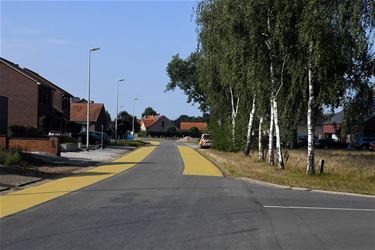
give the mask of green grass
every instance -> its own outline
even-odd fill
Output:
[[[17,150],[5,149],[0,149],[0,164],[7,165],[16,165],[22,162],[22,156],[21,152]]]
[[[140,147],[145,146],[150,144],[147,142],[142,141],[138,140],[120,140],[120,141],[113,143],[109,144],[111,145],[126,146],[136,147]]]
[[[246,177],[272,183],[296,187],[303,187],[311,189],[317,189],[335,191],[358,193],[375,195],[375,152],[335,150],[316,150],[316,170],[317,174],[310,176],[306,176],[306,152],[303,150],[289,150],[289,157],[288,161],[285,165],[285,170],[279,170],[276,166],[270,167],[267,162],[258,160],[255,151],[251,157],[243,157],[241,153],[225,152],[214,150],[200,150],[201,153],[213,161],[218,165],[226,176],[237,177]],[[318,175],[319,169],[319,159],[324,159],[326,164],[322,175]]]

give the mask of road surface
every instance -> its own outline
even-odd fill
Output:
[[[82,189],[74,190],[52,197],[46,202],[4,217],[0,221],[0,249],[222,249],[226,248],[233,249],[375,249],[375,214],[373,198],[359,197],[280,189],[251,184],[238,180],[222,177],[214,173],[210,177],[210,171],[203,171],[202,176],[188,174],[197,174],[194,169],[187,171],[183,166],[202,164],[203,170],[206,166],[196,153],[185,152],[172,141],[164,141],[138,163],[128,162],[133,165]],[[29,192],[18,195],[28,197],[25,202],[30,201],[37,195],[46,195]],[[108,172],[119,169],[124,162],[119,162],[108,166]]]

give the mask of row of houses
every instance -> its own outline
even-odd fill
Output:
[[[146,132],[150,132],[150,133],[154,132],[156,133],[163,132],[167,131],[168,128],[175,128],[176,131],[185,132],[190,132],[192,128],[196,128],[199,132],[203,132],[207,127],[207,123],[203,122],[182,122],[181,121],[179,129],[170,119],[163,115],[159,115],[155,116],[148,116],[144,118],[139,121],[140,125],[140,130]]]
[[[8,135],[12,126],[22,126],[28,128],[36,128],[41,130],[46,134],[53,132],[65,133],[66,132],[78,133],[85,130],[86,121],[87,101],[73,96],[72,94],[35,72],[27,68],[23,68],[16,64],[0,57],[0,72],[1,76],[0,89],[0,135]],[[106,119],[104,103],[90,103],[90,130],[100,130],[103,125],[105,130],[109,124]]]
[[[360,139],[360,138],[367,137],[375,138],[375,87],[373,90],[373,112],[368,117],[364,117],[358,122],[351,125],[351,134],[349,135],[350,139],[348,138],[340,138],[340,133],[343,128],[344,120],[344,111],[340,111],[331,115],[315,117],[315,124],[314,128],[315,135],[321,138],[326,138],[344,141]],[[297,137],[307,137],[307,129],[306,122],[305,122],[297,127]]]

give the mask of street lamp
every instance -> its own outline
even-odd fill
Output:
[[[91,48],[93,49],[89,49],[88,62],[88,92],[87,109],[87,116],[86,141],[86,150],[89,150],[89,126],[90,118],[89,120],[90,110],[90,70],[91,56],[91,52],[96,51],[101,49],[99,48]]]
[[[116,113],[115,128],[115,140],[118,141],[118,109],[119,93],[119,86],[120,82],[122,82],[126,80],[124,79],[120,79],[119,81],[118,79],[117,86],[117,98]]]
[[[133,111],[132,126],[132,136],[134,140],[134,134],[135,120],[135,115],[134,117],[135,113],[135,102],[136,100],[137,102],[138,98],[134,98],[133,101]]]

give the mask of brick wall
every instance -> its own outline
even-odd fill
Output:
[[[0,148],[7,148],[7,137],[4,135],[0,135]]]
[[[0,73],[1,77],[0,86],[0,92],[2,96],[8,97],[8,126],[17,125],[22,125],[26,127],[37,127],[38,119],[38,85],[33,81],[17,71],[0,61]]]
[[[56,155],[60,156],[60,151],[61,153],[59,139],[56,137],[52,137],[50,138],[8,138],[8,147],[11,148],[21,148],[19,149],[35,152],[44,152],[49,154]]]

